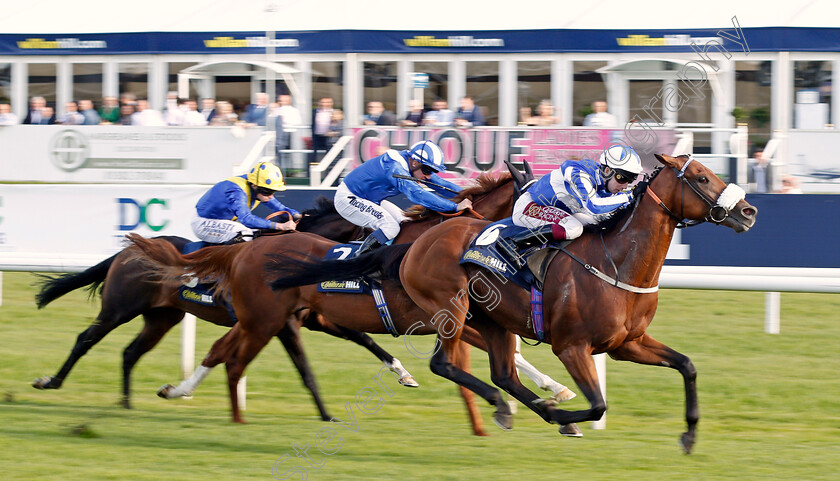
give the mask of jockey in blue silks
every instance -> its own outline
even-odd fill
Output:
[[[286,190],[282,174],[277,166],[268,162],[258,163],[247,175],[234,176],[216,184],[199,199],[196,206],[196,213],[191,223],[192,228],[197,237],[203,241],[216,244],[228,242],[232,240],[250,240],[253,236],[253,229],[295,230],[295,223],[291,218],[284,223],[272,222],[261,217],[254,215],[251,211],[262,202],[275,211],[286,211],[296,218],[300,216],[299,212],[280,203],[274,196],[276,192]]]
[[[532,242],[543,243],[547,237],[557,240],[572,240],[582,235],[584,224],[595,224],[612,216],[616,210],[631,203],[633,193],[624,191],[642,171],[640,156],[629,146],[614,145],[602,152],[598,163],[590,160],[569,160],[562,163],[559,168],[542,177],[521,196],[514,205],[512,219],[514,224],[531,230],[511,239],[520,247]]]
[[[463,210],[472,207],[471,201],[466,199],[457,204],[426,191],[416,182],[410,179],[395,177],[400,176],[421,180],[436,192],[446,197],[454,197],[461,188],[439,177],[436,172],[445,171],[444,156],[439,146],[431,141],[420,141],[406,151],[389,150],[379,156],[369,160],[348,174],[336,191],[334,205],[341,216],[354,224],[375,230],[366,238],[356,255],[393,241],[400,231],[400,222],[405,218],[400,208],[384,199],[403,193],[411,202],[439,212],[450,212]]]

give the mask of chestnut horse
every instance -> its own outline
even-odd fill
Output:
[[[45,376],[35,380],[32,386],[38,389],[59,389],[73,367],[90,349],[116,328],[141,315],[144,320],[143,329],[123,352],[122,406],[130,408],[131,371],[140,358],[157,344],[169,330],[180,322],[186,312],[218,325],[231,327],[236,322],[222,305],[207,306],[182,299],[179,295],[180,284],[165,285],[148,282],[150,273],[141,262],[130,262],[131,253],[126,249],[82,272],[55,276],[45,276],[36,298],[38,309],[42,308],[52,301],[76,289],[88,286],[92,296],[101,285],[101,310],[93,324],[80,334],[66,361],[54,376]],[[389,367],[399,362],[382,349],[367,335],[332,324],[315,315],[306,315],[288,325],[277,335],[302,377],[304,384],[310,391],[323,420],[330,419],[319,396],[317,385],[306,358],[298,331],[301,324],[312,330],[320,331],[355,342],[368,349]],[[340,242],[345,242],[362,236],[361,229],[344,219],[336,212],[331,200],[319,198],[314,209],[306,210],[297,227],[301,231],[312,232]],[[179,250],[189,241],[179,237],[161,237]]]
[[[269,273],[259,268],[271,257],[287,260],[321,258],[337,243],[312,234],[293,232],[276,237],[236,245],[207,249],[182,257],[169,243],[132,234],[128,237],[144,252],[138,259],[144,259],[162,274],[162,282],[173,282],[187,270],[197,277],[215,280],[217,292],[229,296],[239,323],[217,342],[196,372],[198,379],[183,382],[191,389],[206,375],[209,369],[222,362],[226,363],[233,421],[243,423],[236,394],[236,385],[246,367],[274,335],[281,330],[295,313],[305,309],[317,312],[333,323],[352,329],[373,333],[387,333],[372,297],[362,295],[318,292],[315,285],[290,288],[275,294],[269,287]],[[472,196],[474,210],[489,218],[500,219],[508,216],[512,208],[513,186],[509,175],[497,178],[479,177],[479,186],[463,191],[458,197]],[[414,325],[425,320],[425,313],[416,307],[393,279],[385,279],[382,286],[397,331],[403,335]],[[433,213],[403,224],[395,242],[410,242],[434,225],[445,223],[442,214]],[[463,391],[475,434],[484,435],[480,416],[470,393]],[[468,332],[463,339],[486,349],[478,334]],[[459,348],[459,365],[468,363],[468,349],[462,344]],[[510,415],[509,406],[499,396],[493,403]],[[415,334],[435,333],[434,328],[411,332]]]
[[[449,337],[440,336],[442,348],[435,354],[436,362],[444,364],[454,353],[467,312],[474,313],[465,321],[480,332],[489,347],[492,381],[549,422],[563,424],[600,419],[607,407],[600,389],[592,355],[607,352],[613,359],[673,368],[682,374],[685,386],[687,431],[679,439],[687,454],[694,446],[699,415],[696,387],[696,371],[690,359],[655,340],[645,332],[653,318],[657,305],[659,276],[676,226],[710,221],[743,233],[755,224],[757,209],[745,201],[743,190],[734,185],[726,186],[711,170],[687,156],[656,155],[663,166],[653,173],[645,193],[636,198],[634,205],[616,216],[615,226],[606,232],[586,233],[567,247],[567,253],[559,253],[549,264],[543,292],[545,324],[544,336],[590,403],[589,409],[566,411],[544,402],[520,383],[513,363],[514,335],[536,339],[529,317],[531,294],[509,282],[487,282],[494,275],[477,265],[460,265],[459,261],[473,240],[488,223],[471,219],[455,219],[429,230],[411,246],[401,263],[400,278],[407,293],[427,314],[454,327]],[[463,307],[452,309],[452,299],[461,299]]]

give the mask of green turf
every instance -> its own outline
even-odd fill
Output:
[[[116,330],[82,359],[60,390],[38,391],[28,385],[36,377],[58,371],[76,337],[96,317],[98,302],[89,303],[82,292],[72,293],[38,312],[33,303],[32,274],[4,272],[0,327],[0,480],[228,480],[271,479],[274,462],[289,453],[279,472],[304,462],[293,450],[309,444],[309,453],[319,468],[307,467],[307,480],[421,479],[426,480],[574,479],[683,480],[840,480],[840,355],[840,295],[783,294],[781,335],[763,333],[763,293],[663,290],[659,310],[650,331],[657,339],[690,356],[697,366],[701,417],[695,454],[684,456],[676,443],[685,427],[682,377],[674,370],[608,361],[608,429],[599,432],[583,424],[584,439],[567,439],[524,408],[515,417],[514,431],[503,432],[490,423],[492,407],[480,404],[490,437],[473,437],[455,386],[429,373],[427,363],[411,357],[400,339],[380,335],[375,339],[401,360],[422,385],[419,389],[405,389],[388,380],[393,393],[375,413],[365,414],[354,408],[358,431],[322,422],[280,344],[273,341],[248,370],[247,426],[230,424],[223,368],[211,374],[193,400],[164,401],[154,395],[161,384],[178,380],[180,327],[175,330],[135,368],[133,411],[118,407],[122,351],[142,326],[140,319]],[[304,330],[304,341],[328,408],[335,417],[347,418],[345,408],[365,386],[380,389],[372,380],[381,365],[356,345]],[[569,383],[568,376],[546,346],[524,348],[527,359],[563,383]],[[197,350],[200,357],[225,330],[199,321]],[[337,452],[325,457],[316,446],[319,430],[332,427],[339,437],[321,440],[321,448]],[[473,363],[479,376],[488,380],[485,354],[474,350]],[[567,405],[582,409],[586,402],[578,397]],[[292,471],[286,479],[305,479]]]

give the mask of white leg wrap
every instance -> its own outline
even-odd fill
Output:
[[[399,383],[406,386],[413,387],[417,387],[418,385],[411,374],[403,367],[401,363],[397,358],[393,358],[393,362],[391,363],[384,362],[384,365],[391,371],[395,373],[399,376]]]
[[[183,381],[176,387],[167,393],[167,398],[174,398],[190,396],[192,395],[194,391],[207,375],[211,372],[213,368],[203,366],[199,365],[191,377]]]

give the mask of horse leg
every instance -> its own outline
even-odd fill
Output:
[[[577,395],[567,387],[554,380],[549,376],[541,372],[523,357],[520,350],[521,346],[521,340],[517,335],[514,356],[515,365],[518,370],[523,372],[541,389],[545,391],[549,391],[553,393],[553,400],[557,403],[572,400]]]
[[[552,421],[562,425],[584,421],[592,421],[600,419],[606,411],[607,405],[601,393],[596,370],[589,346],[579,345],[572,345],[559,349],[555,348],[554,352],[563,363],[571,376],[575,381],[590,404],[590,409],[571,411],[558,409],[553,406],[548,406],[547,410]]]
[[[296,322],[289,322],[277,335],[300,374],[305,387],[310,391],[323,421],[328,421],[332,418],[327,412],[320,397],[318,387],[314,376],[309,365],[304,351],[299,332],[299,328]]]
[[[123,393],[121,404],[127,409],[131,409],[130,398],[131,372],[141,356],[156,346],[165,334],[182,320],[184,315],[183,311],[171,309],[156,309],[143,314],[145,323],[144,327],[138,335],[125,349],[123,353]]]
[[[70,354],[56,375],[52,376],[44,376],[32,382],[32,386],[37,389],[59,389],[62,385],[64,380],[75,365],[88,351],[108,334],[117,327],[132,320],[140,312],[117,314],[103,309],[99,314],[95,322],[84,331],[79,334]]]
[[[206,378],[215,366],[228,360],[236,349],[238,344],[241,330],[238,323],[232,329],[214,343],[210,350],[202,362],[195,370],[190,378],[183,380],[177,387],[170,384],[165,384],[158,390],[157,395],[162,398],[168,399],[172,399],[191,396],[200,383]]]
[[[313,331],[321,331],[336,337],[351,341],[367,349],[383,362],[388,369],[399,376],[398,382],[402,385],[408,387],[418,387],[419,385],[408,371],[404,368],[399,360],[383,349],[367,334],[332,323],[319,314],[311,312],[304,317],[302,325]]]
[[[483,423],[480,412],[475,402],[475,397],[473,392],[463,386],[459,386],[459,391],[464,401],[474,434],[478,436],[487,436],[488,434],[483,428]],[[465,372],[469,372],[471,359],[470,346],[464,342],[458,342],[453,352],[452,364]]]
[[[516,336],[492,321],[487,320],[477,324],[477,328],[487,343],[491,369],[491,378],[494,383],[540,416],[547,422],[553,422],[551,415],[551,409],[553,409],[554,400],[544,400],[524,386],[519,378],[515,361]],[[581,437],[582,433],[574,423],[566,423],[560,426],[560,434],[571,437]],[[475,321],[482,320],[483,314],[479,314]]]
[[[233,422],[244,424],[245,422],[241,415],[238,403],[237,386],[239,381],[247,366],[257,355],[274,335],[263,332],[241,331],[238,344],[234,352],[226,362],[226,366],[228,378],[228,385],[231,404],[232,418]]]
[[[437,341],[435,352],[431,359],[430,368],[432,372],[470,390],[483,398],[496,408],[493,419],[498,426],[506,431],[512,429],[513,417],[509,406],[502,396],[499,390],[487,384],[456,366],[451,361],[458,339],[447,339],[439,334]]]
[[[683,375],[686,399],[686,419],[689,430],[681,435],[680,443],[686,454],[690,454],[696,439],[696,428],[699,418],[699,410],[696,383],[696,369],[688,357],[666,346],[648,335],[644,335],[632,341],[626,343],[609,353],[611,357],[617,360],[631,361],[636,363],[669,367],[677,370]]]

